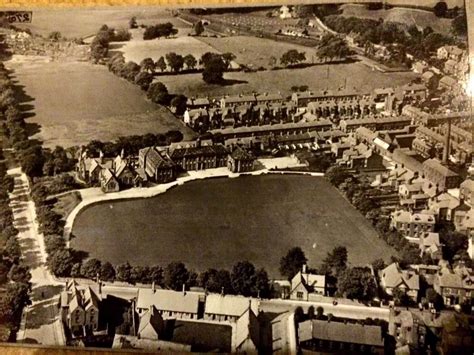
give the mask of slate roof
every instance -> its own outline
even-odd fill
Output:
[[[420,283],[419,276],[400,269],[397,263],[392,263],[384,269],[380,271],[381,280],[386,287],[391,288],[395,288],[403,284],[404,284],[411,290],[420,290]]]
[[[459,175],[445,166],[438,160],[433,158],[434,159],[429,159],[422,163],[424,168],[426,167],[435,170],[445,177],[448,177],[459,176]]]
[[[208,314],[224,315],[236,317],[239,317],[245,313],[250,306],[252,310],[255,314],[258,314],[259,308],[259,301],[256,299],[249,298],[241,296],[226,295],[214,294],[210,294],[206,296],[205,309],[205,313]]]
[[[217,145],[183,148],[178,148],[174,149],[171,153],[171,159],[181,159],[184,157],[194,157],[205,156],[209,157],[218,156],[223,156],[228,154],[227,149],[221,144],[215,144]]]
[[[193,292],[181,292],[169,290],[164,290],[160,289],[154,290],[146,288],[139,288],[136,307],[142,309],[148,309],[153,305],[157,310],[197,314],[200,294]]]
[[[299,333],[298,333],[300,341],[310,340],[309,338],[310,334],[315,339],[366,345],[379,347],[383,347],[384,343],[382,335],[382,329],[380,326],[370,325],[365,325],[330,321],[318,320],[310,320],[299,324]]]

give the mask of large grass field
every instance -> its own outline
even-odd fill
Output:
[[[81,9],[77,8],[55,8],[35,8],[33,12],[33,18],[32,23],[19,25],[19,27],[29,28],[34,33],[46,36],[54,31],[58,31],[68,38],[86,37],[95,34],[103,24],[116,28],[128,28],[130,19],[135,16],[139,24],[144,24],[148,25],[165,22],[171,22],[181,32],[186,32],[189,26],[177,18],[172,15],[170,11],[157,7],[150,7],[116,8],[101,8],[93,9],[85,8]]]
[[[254,68],[264,67],[265,68],[271,68],[270,62],[270,58],[273,57],[277,59],[277,64],[281,65],[279,61],[282,55],[289,50],[295,49],[306,53],[306,63],[311,63],[318,60],[317,49],[284,42],[279,42],[268,39],[248,36],[231,36],[229,37],[214,38],[212,37],[199,37],[200,40],[214,48],[221,53],[230,52],[236,55],[236,62]]]
[[[58,145],[67,146],[84,144],[93,139],[102,140],[113,140],[120,136],[150,133],[162,133],[172,129],[179,129],[189,138],[193,133],[186,128],[165,108],[148,101],[144,93],[136,86],[109,73],[105,67],[84,63],[34,62],[21,60],[7,62],[6,66],[13,70],[13,78],[23,91],[22,106],[27,116],[26,121],[34,138],[42,140],[47,147]]]
[[[306,68],[262,71],[253,73],[235,72],[225,73],[224,77],[229,81],[233,80],[234,85],[209,85],[204,82],[201,74],[169,75],[159,76],[154,80],[163,82],[171,93],[182,93],[188,96],[207,96],[216,97],[228,94],[235,94],[257,92],[279,92],[290,95],[292,86],[306,85],[312,90],[337,89],[346,85],[347,88],[355,88],[360,91],[369,91],[375,88],[403,85],[411,81],[419,75],[411,72],[382,73],[374,70],[360,62],[345,64],[329,65],[316,65]]]
[[[353,264],[366,264],[377,258],[389,258],[395,252],[379,238],[369,222],[357,211],[325,179],[305,176],[271,176],[243,177],[235,179],[214,179],[188,183],[153,198],[105,203],[91,206],[79,214],[73,226],[71,247],[88,252],[90,256],[118,264],[128,261],[133,264],[146,265],[156,264],[165,265],[172,261],[183,261],[190,269],[201,270],[211,267],[229,268],[237,261],[248,260],[260,267],[265,267],[272,277],[278,277],[279,260],[292,246],[300,246],[305,252],[310,264],[316,266],[333,247],[340,245],[346,246],[349,253],[349,261]]]

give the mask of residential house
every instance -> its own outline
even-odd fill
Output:
[[[187,99],[186,107],[191,110],[194,109],[207,109],[210,107],[211,103],[210,99],[206,97],[192,97]]]
[[[325,275],[321,275],[309,273],[306,270],[306,266],[304,266],[302,271],[300,271],[292,278],[291,283],[290,299],[297,300],[301,300],[308,301],[312,300],[314,296],[321,295],[323,296],[326,295],[326,279]]]
[[[88,152],[81,149],[79,152],[78,161],[76,165],[76,170],[80,179],[86,182],[91,184],[95,184],[99,182],[101,170],[106,168],[113,169],[113,159],[105,158],[101,151],[98,158],[89,157]]]
[[[460,176],[456,173],[444,165],[437,159],[429,159],[423,162],[423,173],[425,178],[437,185],[440,191],[444,191],[455,188],[459,187],[460,180]]]
[[[183,319],[195,319],[202,318],[202,314],[200,314],[201,305],[204,301],[204,294],[199,292],[183,291],[182,292],[160,289],[153,288],[139,288],[135,307],[137,312],[140,316],[149,311],[151,306],[164,319],[172,318]]]
[[[123,152],[113,160],[112,171],[115,178],[119,184],[121,189],[134,186],[136,176],[136,172],[132,167],[132,162],[128,159],[124,158],[124,154]]]
[[[228,166],[229,170],[235,173],[246,172],[252,171],[254,167],[255,157],[251,152],[240,147],[236,147],[228,157]]]
[[[455,79],[450,76],[446,75],[442,77],[439,82],[439,87],[449,92],[454,92],[458,89],[459,85],[456,79]]]
[[[474,274],[472,270],[463,266],[459,266],[452,270],[447,267],[442,268],[435,277],[433,286],[436,292],[441,295],[446,306],[452,306],[465,303],[471,305],[474,298]]]
[[[470,208],[469,210],[463,210],[457,211],[457,212],[454,217],[454,223],[456,231],[457,231],[464,234],[468,236],[474,236],[474,208]]]
[[[139,324],[138,328],[137,335],[140,339],[158,340],[160,335],[164,329],[164,321],[161,315],[152,304],[149,309],[143,312],[139,317]]]
[[[305,352],[332,353],[337,349],[337,353],[355,353],[384,354],[384,340],[381,326],[375,325],[363,325],[355,323],[339,322],[327,320],[312,320],[304,321],[297,326],[299,346]]]
[[[444,65],[444,72],[449,75],[455,74],[457,70],[457,65],[459,64],[455,61],[451,59],[450,59],[446,61]]]
[[[461,211],[466,211],[470,208],[461,202],[460,200],[448,193],[443,193],[430,199],[429,204],[429,209],[434,212],[436,216],[438,221],[454,221],[457,213]]]
[[[431,232],[435,232],[434,231],[436,221],[433,214],[426,211],[418,213],[414,213],[407,211],[399,210],[393,212],[391,216],[391,228],[395,229],[400,232],[406,237],[411,238],[419,238],[423,235],[427,235]]]
[[[145,172],[147,180],[159,183],[166,183],[175,180],[177,175],[177,168],[175,163],[173,162],[164,149],[160,149],[156,147],[145,147],[147,148],[140,149],[138,159],[139,167]]]
[[[422,74],[428,69],[428,65],[424,62],[420,61],[417,61],[413,64],[412,69],[415,73]]]
[[[473,178],[469,178],[465,180],[460,184],[460,186],[459,195],[461,200],[465,203],[471,207],[474,207],[474,180]]]
[[[414,272],[410,270],[403,270],[399,267],[398,263],[392,263],[384,269],[379,271],[380,285],[384,290],[390,296],[394,295],[395,290],[399,290],[404,292],[410,299],[416,302],[418,298],[418,293],[420,289],[420,280],[419,275]]]
[[[99,287],[99,295],[89,286],[85,286],[79,285],[74,279],[66,281],[66,285],[65,290],[61,292],[59,302],[61,319],[64,325],[70,330],[73,335],[78,335],[83,336],[98,330],[99,322],[99,315],[101,298],[100,295],[100,284]]]
[[[204,318],[206,320],[224,322],[224,321],[235,322],[250,309],[254,314],[259,315],[259,300],[254,298],[249,298],[240,296],[217,294],[208,294],[205,301]]]
[[[456,46],[445,45],[437,49],[437,55],[438,59],[450,59],[458,61],[462,58],[464,54],[463,50]]]
[[[435,74],[431,71],[427,71],[422,74],[422,80],[423,82],[426,86],[428,88],[431,90],[433,90],[437,89],[438,85],[438,78],[436,74]]]
[[[120,188],[119,182],[110,168],[105,168],[100,170],[99,179],[100,184],[102,191],[106,193],[113,192],[117,192],[121,189]]]
[[[442,259],[442,246],[440,242],[439,235],[438,233],[433,233],[433,232],[426,235],[421,235],[419,240],[419,244],[420,252],[421,256],[428,255],[434,260],[438,260]]]

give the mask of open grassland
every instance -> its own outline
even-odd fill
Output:
[[[134,33],[134,37],[130,42],[112,43],[113,51],[119,51],[123,53],[126,61],[132,61],[139,63],[145,58],[151,57],[156,62],[161,56],[165,57],[168,53],[173,52],[183,56],[191,54],[198,60],[205,52],[214,52],[218,53],[219,52],[207,44],[193,37],[185,36],[179,36],[175,38],[164,38],[144,41],[141,37]]]
[[[105,67],[85,63],[29,62],[23,61],[6,62],[7,67],[13,70],[13,79],[23,92],[21,108],[25,111],[27,125],[33,137],[42,140],[47,148],[57,145],[68,146],[84,144],[93,139],[102,140],[112,140],[125,135],[152,133],[163,133],[172,129],[180,130],[189,138],[192,132],[186,128],[165,108],[148,101],[144,93],[136,86],[109,73]]]
[[[355,88],[359,91],[370,91],[376,88],[402,85],[408,83],[418,76],[412,72],[383,73],[373,70],[360,62],[345,64],[329,65],[317,65],[300,69],[290,69],[263,71],[253,73],[233,72],[225,73],[224,78],[235,83],[231,85],[210,85],[203,82],[201,74],[192,74],[159,76],[154,80],[163,82],[172,93],[182,93],[188,96],[221,96],[227,94],[235,94],[257,92],[280,92],[287,95],[291,94],[291,86],[307,85],[310,90],[338,89],[346,84],[346,88]]]
[[[281,65],[279,61],[282,55],[289,50],[295,49],[306,54],[306,63],[311,63],[318,60],[317,49],[284,42],[279,42],[268,39],[248,36],[231,36],[229,37],[214,38],[212,37],[199,37],[200,40],[214,48],[221,53],[230,52],[237,56],[235,62],[254,68],[264,67],[265,68],[271,68],[270,60],[271,56],[277,59],[277,65]]]
[[[173,16],[171,12],[162,8],[152,7],[141,7],[129,8],[125,7],[123,8],[101,8],[95,9],[83,8],[85,9],[74,8],[55,9],[49,8],[47,9],[35,8],[33,12],[33,19],[32,23],[19,25],[19,27],[28,28],[34,33],[46,36],[54,31],[58,31],[68,38],[73,38],[86,37],[95,34],[103,24],[116,28],[128,28],[130,19],[135,16],[139,24],[144,24],[148,25],[165,22],[171,22],[180,32],[187,33],[190,26]]]
[[[406,24],[407,26],[414,25],[423,28],[430,26],[435,32],[446,34],[450,34],[451,24],[451,19],[436,17],[433,12],[417,9],[403,8],[397,7],[387,10],[369,10],[363,5],[347,4],[340,7],[343,9],[343,16],[349,17],[354,16],[354,17],[367,18],[377,20],[381,18],[386,22],[397,22]]]
[[[347,246],[351,264],[366,264],[377,258],[388,258],[395,253],[377,234],[368,221],[356,210],[322,177],[268,175],[256,177],[242,177],[234,179],[214,179],[191,182],[152,198],[98,204],[90,207],[79,214],[73,226],[71,247],[89,252],[89,256],[119,264],[127,261],[137,265],[165,265],[173,261],[183,261],[189,268],[200,271],[210,267],[219,268],[230,268],[237,261],[248,260],[257,266],[266,268],[271,277],[278,277],[279,260],[291,247],[300,246],[305,252],[311,266],[319,265],[327,252],[339,245]]]

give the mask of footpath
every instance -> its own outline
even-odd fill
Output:
[[[55,280],[46,266],[46,255],[43,237],[38,231],[35,207],[30,195],[30,189],[26,175],[19,168],[8,170],[8,174],[14,178],[14,189],[10,196],[10,205],[12,209],[14,218],[14,226],[19,230],[18,239],[21,251],[23,263],[30,268],[32,288],[30,296],[32,304],[24,309],[17,337],[17,343],[33,343],[47,345],[66,345],[64,331],[59,317],[57,304],[59,295],[63,288],[63,284]]]

